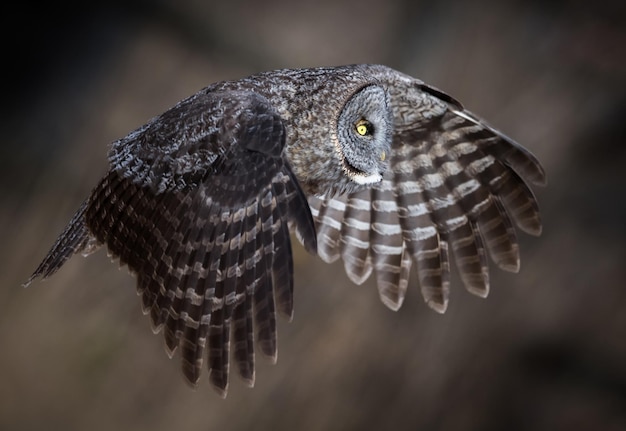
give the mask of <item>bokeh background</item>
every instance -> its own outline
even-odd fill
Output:
[[[446,430],[626,430],[626,9],[622,1],[504,1],[330,0],[300,3],[284,0],[231,0],[227,2],[129,0],[76,4],[70,7],[18,5],[4,11],[3,90],[0,163],[0,430],[222,429],[323,430],[397,429]],[[85,260],[77,255],[47,282],[21,287],[77,208],[107,168],[107,145],[211,82],[242,77],[266,69],[381,62],[445,90],[536,154],[548,172],[549,187],[536,190],[544,218],[544,235],[538,239],[520,234],[523,267],[517,276],[492,268],[492,291],[487,301],[471,296],[455,278],[448,313],[440,316],[427,308],[414,284],[399,312],[388,311],[380,302],[374,285],[352,286],[339,264],[328,266],[296,246],[296,309],[294,322],[279,321],[279,359],[276,366],[259,357],[255,389],[249,389],[234,375],[227,400],[221,400],[204,379],[196,392],[184,384],[177,355],[172,361],[164,353],[162,337],[152,335],[148,318],[142,315],[132,277],[112,263],[103,250]]]

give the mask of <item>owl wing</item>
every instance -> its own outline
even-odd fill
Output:
[[[265,98],[249,92],[201,93],[182,102],[127,137],[113,144],[110,155],[111,170],[101,181],[66,231],[68,238],[60,238],[51,251],[59,256],[46,259],[33,276],[48,276],[58,268],[57,262],[86,244],[84,224],[99,243],[107,245],[110,253],[137,275],[137,288],[142,300],[144,313],[150,314],[155,332],[163,331],[169,355],[180,347],[184,377],[193,385],[198,382],[206,348],[210,381],[225,397],[228,383],[231,332],[234,344],[233,355],[240,374],[251,386],[254,381],[254,345],[271,358],[277,358],[275,308],[290,318],[292,314],[293,268],[289,229],[293,227],[308,250],[315,253],[316,241],[313,221],[304,195],[282,153],[285,142],[285,131],[282,121]],[[73,246],[68,253],[64,244]]]
[[[395,311],[401,306],[408,285],[411,266],[415,264],[423,298],[431,308],[443,313],[448,305],[451,254],[466,289],[484,298],[489,292],[488,254],[501,269],[516,272],[519,268],[519,250],[513,222],[522,230],[533,235],[540,235],[541,225],[537,203],[527,182],[540,185],[545,183],[544,171],[535,157],[525,149],[461,107],[457,102],[437,90],[425,86],[421,89],[440,106],[445,107],[428,119],[421,118],[421,126],[394,131],[389,168],[381,182],[353,194],[333,196],[309,196],[309,202],[316,224],[318,239],[318,255],[329,263],[342,257],[348,277],[357,284],[364,282],[374,271],[381,300]]]

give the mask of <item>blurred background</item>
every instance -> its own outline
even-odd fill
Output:
[[[0,154],[0,421],[0,430],[220,429],[325,430],[397,429],[450,430],[626,430],[626,9],[622,1],[503,1],[327,0],[302,4],[284,0],[233,0],[226,2],[129,0],[85,3],[69,9],[24,5],[4,12],[4,77]],[[178,355],[172,361],[165,355],[162,337],[152,335],[148,318],[142,315],[133,279],[101,250],[87,259],[76,256],[48,281],[21,288],[87,194],[107,169],[107,145],[213,81],[238,78],[264,70],[352,63],[382,63],[419,78],[453,95],[471,110],[531,150],[545,164],[549,186],[536,190],[544,219],[544,234],[539,240],[520,233],[522,265],[519,275],[504,273],[492,267],[492,291],[487,301],[469,295],[455,277],[448,313],[439,316],[424,304],[416,284],[411,285],[403,307],[394,313],[380,303],[375,285],[352,286],[339,264],[328,266],[296,246],[296,308],[294,322],[279,321],[279,358],[276,366],[259,356],[255,389],[249,389],[233,375],[227,400],[220,399],[205,379],[195,392],[183,382]]]

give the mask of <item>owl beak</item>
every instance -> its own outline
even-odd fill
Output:
[[[386,159],[386,152],[384,151],[383,150],[380,156],[380,160],[384,162]]]

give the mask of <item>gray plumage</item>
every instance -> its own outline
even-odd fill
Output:
[[[541,225],[536,201],[527,183],[545,184],[543,168],[532,154],[463,108],[459,102],[420,81],[381,65],[357,65],[340,67],[274,71],[210,85],[112,145],[109,155],[110,168],[26,284],[38,277],[47,278],[76,252],[89,253],[102,244],[135,274],[144,312],[150,315],[155,332],[163,331],[169,355],[180,347],[184,374],[189,383],[196,385],[206,359],[211,382],[224,397],[227,391],[230,355],[244,380],[254,385],[254,347],[276,359],[276,309],[290,319],[293,311],[293,265],[289,232],[294,232],[305,248],[329,263],[341,258],[351,281],[362,284],[373,272],[382,301],[395,311],[401,306],[409,281],[410,267],[415,264],[422,295],[430,307],[444,313],[448,302],[451,255],[467,290],[484,298],[489,290],[487,254],[502,270],[519,270],[518,245],[514,225],[531,235],[540,235]]]

